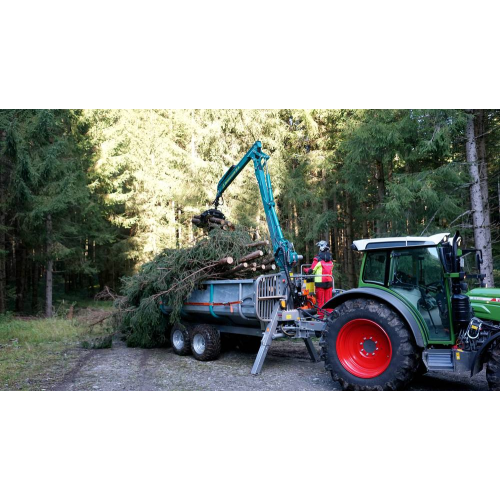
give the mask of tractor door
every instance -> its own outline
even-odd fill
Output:
[[[429,341],[449,343],[451,340],[450,315],[448,298],[449,294],[449,284],[444,277],[443,268],[436,247],[404,249],[391,252],[391,263],[389,283],[389,288],[396,292],[410,302],[426,322],[429,332]]]

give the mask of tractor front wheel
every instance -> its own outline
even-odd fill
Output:
[[[321,342],[326,369],[330,371],[333,379],[339,382],[344,390],[396,390],[405,387],[413,378],[419,365],[420,355],[412,334],[399,315],[386,305],[371,299],[358,298],[347,301],[338,307],[330,316]]]

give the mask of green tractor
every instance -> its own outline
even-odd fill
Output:
[[[469,372],[472,377],[486,367],[486,377],[491,390],[500,390],[500,289],[483,288],[484,275],[480,274],[481,252],[475,249],[462,249],[462,236],[458,232],[451,239],[448,232],[427,237],[405,237],[358,240],[353,243],[352,248],[364,253],[358,287],[337,295],[323,307],[332,310],[320,342],[326,368],[345,390],[394,390],[404,388],[418,374],[435,371]],[[465,257],[470,254],[476,256],[477,275],[464,272]],[[479,280],[479,287],[468,291],[467,279]]]

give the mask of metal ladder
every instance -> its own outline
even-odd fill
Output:
[[[275,337],[279,321],[280,305],[278,301],[274,306],[270,321],[267,325],[262,338],[261,345],[252,368],[251,373],[252,375],[256,375],[260,374],[271,343]],[[320,360],[319,356],[310,337],[308,337],[303,339],[309,354],[313,362],[319,362]]]

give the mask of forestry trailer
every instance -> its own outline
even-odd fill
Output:
[[[223,193],[248,163],[253,162],[272,242],[275,260],[280,269],[279,273],[260,276],[256,279],[235,279],[207,281],[190,295],[183,308],[183,323],[172,326],[171,337],[174,353],[181,355],[192,354],[201,361],[216,359],[220,354],[222,337],[239,338],[240,347],[258,352],[251,374],[259,374],[272,340],[279,338],[302,338],[313,361],[324,360],[325,367],[344,389],[367,390],[403,389],[416,375],[431,371],[468,372],[472,377],[486,366],[486,375],[490,389],[500,390],[500,289],[490,289],[482,287],[484,275],[480,274],[481,253],[474,249],[462,249],[462,238],[458,232],[451,238],[445,233],[427,237],[403,237],[370,239],[354,241],[352,249],[363,253],[358,287],[347,291],[335,290],[335,296],[324,306],[325,320],[321,320],[309,303],[309,276],[291,271],[302,259],[283,235],[276,212],[270,176],[266,166],[269,156],[263,153],[261,142],[256,142],[237,165],[232,166],[220,180],[214,207],[200,215],[201,224],[207,224],[211,217],[221,220],[225,218],[218,208]],[[471,253],[476,256],[477,274],[467,275],[464,270],[464,258]],[[479,279],[480,287],[467,292],[466,279]],[[321,354],[319,358],[311,337],[320,337]],[[168,315],[169,308],[162,305],[162,311]]]

